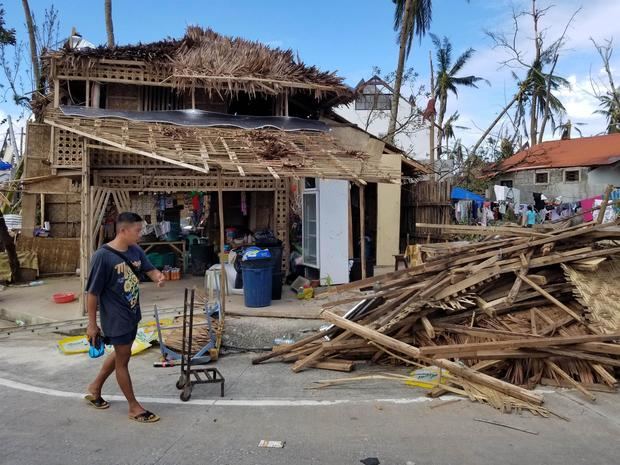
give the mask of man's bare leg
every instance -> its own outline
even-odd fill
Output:
[[[129,372],[128,366],[131,356],[131,344],[125,345],[115,345],[114,350],[116,354],[116,362],[115,367],[117,382],[128,402],[129,406],[129,415],[134,417],[146,411],[138,402],[135,397]]]
[[[87,388],[89,393],[93,395],[95,399],[100,399],[103,386],[108,377],[113,373],[115,369],[116,362],[115,351],[106,357],[97,376],[93,382]]]

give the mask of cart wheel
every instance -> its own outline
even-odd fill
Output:
[[[184,402],[186,402],[190,400],[191,396],[191,387],[185,387],[180,395],[180,399]]]
[[[176,388],[180,390],[184,388],[185,384],[185,377],[182,375],[181,375],[176,383]]]

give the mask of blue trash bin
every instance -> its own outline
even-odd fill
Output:
[[[246,307],[255,308],[270,306],[272,299],[272,273],[273,267],[271,257],[268,250],[262,250],[254,248],[249,248],[244,254],[242,259],[241,266],[243,277],[244,302]]]

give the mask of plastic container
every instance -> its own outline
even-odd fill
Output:
[[[282,270],[282,262],[283,248],[282,241],[276,239],[275,242],[261,242],[257,241],[256,246],[262,249],[268,249],[272,257],[273,273],[280,273]]]
[[[272,273],[272,300],[281,300],[282,296],[283,278],[283,273]]]
[[[162,254],[155,252],[154,252],[146,254],[148,259],[152,264],[155,268],[161,269],[165,266],[164,259]]]
[[[261,259],[247,260],[242,262],[242,269],[244,289],[244,302],[246,307],[253,308],[265,307],[271,305],[272,297],[272,266],[270,257]]]
[[[52,298],[53,298],[54,302],[60,304],[73,302],[76,298],[76,297],[75,293],[74,293],[68,292],[70,293],[59,293],[53,294]]]

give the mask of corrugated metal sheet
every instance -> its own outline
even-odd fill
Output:
[[[88,118],[116,118],[133,121],[153,123],[163,123],[181,126],[200,127],[230,127],[242,129],[265,129],[270,128],[288,131],[308,131],[329,132],[329,127],[321,121],[290,117],[253,116],[233,115],[197,110],[149,111],[145,112],[133,111],[123,111],[77,106],[59,106],[64,115]]]

